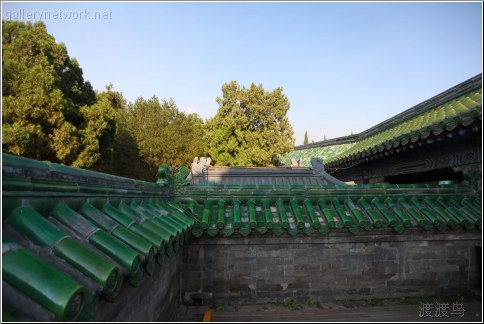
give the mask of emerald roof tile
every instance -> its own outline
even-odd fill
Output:
[[[134,288],[147,278],[144,274],[152,274],[157,264],[162,265],[166,257],[173,256],[188,240],[195,218],[184,214],[192,212],[175,201],[165,186],[37,161],[3,154],[2,177],[3,262],[2,266],[3,280],[13,294],[25,295],[29,304],[33,303],[53,316],[41,317],[64,321],[93,320],[97,311],[98,297],[114,302],[122,289],[125,280]],[[9,305],[15,298],[7,298],[2,307],[15,319],[15,305]],[[45,260],[36,254],[49,255]],[[21,318],[37,319],[34,315]]]
[[[307,148],[309,149],[296,150],[283,155],[280,158],[280,163],[285,166],[291,166],[291,159],[301,159],[302,166],[307,167],[311,167],[310,161],[312,157],[322,158],[325,162],[335,158],[343,153],[352,147],[357,143],[347,143],[345,144],[334,145],[328,146]]]
[[[301,196],[291,191],[291,187],[278,190],[268,189],[252,196],[252,187],[241,186],[237,192],[226,192],[223,187],[205,188],[201,191],[186,188],[179,200],[185,207],[193,209],[194,217],[202,221],[192,226],[192,235],[199,237],[206,233],[211,236],[231,236],[237,234],[245,236],[255,233],[261,234],[270,233],[277,235],[285,233],[292,235],[312,235],[316,232],[324,235],[335,229],[345,229],[351,233],[386,228],[392,229],[395,233],[402,233],[408,228],[419,228],[425,231],[469,230],[481,226],[482,213],[479,205],[473,200],[476,194],[469,187],[442,185],[362,185],[337,188],[325,186],[306,188]],[[244,192],[251,193],[244,196]]]
[[[298,147],[293,151],[281,156],[280,163],[287,166],[291,164],[292,159],[301,159],[303,166],[310,167],[310,157],[320,157],[329,168],[356,160],[362,159],[378,153],[383,153],[387,151],[416,143],[422,144],[424,140],[427,144],[455,137],[455,132],[463,134],[466,127],[481,127],[482,113],[482,85],[481,74],[460,84],[376,126],[359,134]]]
[[[74,321],[78,320],[84,306],[88,297],[88,292],[86,288],[64,273],[38,256],[17,244],[7,235],[2,232],[2,278],[16,288],[22,291],[28,296],[53,313],[58,321]]]
[[[347,159],[354,159],[368,155],[372,149],[382,145],[389,149],[393,147],[397,147],[403,143],[408,143],[408,136],[412,142],[423,139],[427,139],[431,134],[440,135],[446,127],[451,127],[450,125],[460,125],[467,126],[473,123],[474,121],[482,118],[482,89],[441,106],[409,120],[405,121],[398,125],[361,140],[355,143],[348,149],[336,156],[330,157],[327,161],[328,166],[334,165],[339,161]],[[465,107],[461,102],[463,101],[468,102]],[[462,107],[462,109],[456,109],[453,107]],[[448,126],[447,122],[451,122]]]

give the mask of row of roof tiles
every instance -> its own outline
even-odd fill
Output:
[[[200,237],[204,232],[210,236],[223,235],[228,237],[236,233],[246,236],[255,231],[260,234],[271,232],[277,236],[286,232],[292,236],[302,233],[310,235],[316,232],[326,234],[333,229],[345,228],[353,234],[361,230],[369,231],[375,228],[391,228],[401,234],[406,228],[417,227],[427,230],[435,229],[442,231],[461,229],[469,230],[481,227],[482,208],[478,199],[471,196],[432,194],[420,195],[378,196],[372,195],[368,196],[348,195],[342,196],[322,195],[318,197],[308,198],[280,197],[253,199],[241,196],[237,197],[194,199],[180,198],[188,212],[193,212],[196,221],[192,229],[193,236]]]
[[[179,197],[189,197],[197,199],[222,198],[258,198],[277,197],[310,198],[327,196],[332,197],[365,197],[370,198],[387,196],[386,197],[422,196],[427,195],[472,195],[476,194],[467,185],[445,184],[440,185],[430,184],[382,184],[360,185],[313,185],[302,184],[298,185],[193,185],[184,187]]]
[[[280,161],[281,165],[291,165],[293,159],[301,159],[302,163],[302,166],[311,167],[310,161],[312,157],[317,157],[322,159],[326,162],[342,154],[356,144],[354,143],[348,143],[344,144],[340,144],[328,146],[320,147],[313,147],[305,149],[299,150],[295,150],[281,156]]]
[[[2,303],[3,319],[59,321],[94,320],[100,298],[110,301],[116,300],[125,282],[134,287],[164,263],[165,258],[173,256],[188,240],[194,220],[183,213],[181,207],[172,199],[164,197],[168,192],[165,186],[37,161],[3,154],[2,177],[2,286],[6,288]]]
[[[145,274],[151,275],[156,265],[162,265],[165,258],[173,256],[188,239],[194,220],[183,214],[173,202],[162,200],[122,200],[117,206],[106,200],[102,205],[98,199],[94,204],[88,199],[81,202],[71,199],[69,203],[59,201],[55,204],[46,200],[45,204],[55,206],[47,213],[41,213],[30,204],[28,199],[24,199],[21,205],[8,214],[3,214],[2,256],[3,260],[2,268],[3,280],[19,292],[44,307],[57,320],[67,321],[82,320],[92,320],[95,313],[98,296],[113,302],[121,291],[124,280],[134,287],[138,286]],[[16,308],[4,299],[2,306],[4,311],[11,314],[24,311]],[[29,319],[35,320],[38,314],[24,314]],[[10,206],[15,203],[7,202]],[[47,256],[42,258],[36,255]]]
[[[381,130],[377,133],[359,140],[353,143],[334,145],[317,148],[300,149],[282,156],[281,161],[284,165],[290,165],[290,159],[302,158],[304,165],[308,165],[308,158],[313,157],[321,157],[329,168],[392,150],[420,145],[424,143],[431,144],[437,141],[441,141],[464,135],[470,127],[473,131],[479,130],[482,126],[482,88],[470,92],[458,98],[415,116],[389,128]]]
[[[464,131],[463,128],[473,125],[477,128],[480,124],[482,119],[482,88],[477,91],[470,93],[439,107],[406,121],[398,125],[357,142],[349,149],[327,161],[328,166],[335,165],[342,161],[349,161],[381,152],[402,146],[411,145],[420,141],[426,141],[429,145],[436,141],[443,141],[446,137],[451,138],[458,135],[459,131]]]
[[[2,184],[7,190],[18,191],[23,194],[26,191],[35,191],[56,192],[67,195],[87,193],[85,194],[124,195],[139,195],[150,196],[171,195],[171,189],[169,186],[133,179],[82,169],[70,167],[59,164],[34,160],[9,154],[2,153]]]

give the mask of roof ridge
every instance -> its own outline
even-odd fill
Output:
[[[392,117],[366,130],[354,135],[350,135],[303,145],[295,146],[293,150],[300,150],[317,147],[322,147],[350,143],[360,141],[380,132],[384,131],[413,118],[443,105],[451,101],[458,99],[463,96],[482,87],[482,73],[477,75],[450,88]]]

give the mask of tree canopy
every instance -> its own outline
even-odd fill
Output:
[[[186,114],[180,111],[173,100],[167,100],[163,99],[161,102],[154,96],[147,100],[139,97],[134,103],[128,104],[125,116],[126,128],[128,132],[136,141],[139,151],[139,155],[145,164],[149,167],[152,172],[156,172],[158,166],[162,164],[177,167],[184,165],[189,165],[195,156],[201,156],[204,150],[203,135],[203,122],[197,114]]]
[[[305,145],[309,144],[308,135],[307,134],[307,130],[305,133],[304,140],[303,144]]]
[[[55,42],[54,37],[47,33],[45,24],[13,21],[2,21],[3,76],[2,81],[2,151],[35,159],[48,161],[151,181],[155,180],[156,170],[161,163],[177,167],[190,164],[194,156],[201,156],[204,150],[202,120],[195,114],[188,115],[179,111],[173,99],[160,102],[156,97],[146,100],[142,98],[128,104],[121,93],[114,91],[112,85],[108,85],[105,91],[96,93],[88,82],[83,80],[83,72],[75,58],[70,58],[64,44]]]
[[[45,24],[13,21],[2,21],[3,76],[2,81],[2,151],[31,158],[146,180],[153,181],[159,165],[164,164],[175,168],[190,164],[194,157],[208,154],[217,165],[264,166],[276,164],[278,155],[292,150],[294,143],[292,128],[286,116],[290,104],[281,87],[268,92],[260,85],[252,84],[248,89],[233,81],[222,86],[222,96],[216,98],[219,108],[216,115],[204,123],[198,115],[180,112],[173,99],[160,101],[155,95],[149,99],[139,98],[133,103],[128,103],[120,92],[115,91],[110,83],[103,92],[95,92],[90,83],[84,80],[83,72],[77,60],[69,56],[65,44],[57,42],[47,31]]]
[[[64,44],[55,42],[54,36],[48,34],[44,24],[40,21],[34,24],[14,21],[2,21],[3,76],[2,81],[2,142],[4,151],[23,156],[81,167],[90,168],[104,159],[102,138],[114,130],[114,111],[105,100],[96,101],[96,96],[89,82],[84,81],[81,69],[76,59],[71,59]]]
[[[216,165],[261,166],[274,165],[277,161],[276,155],[286,153],[293,149],[294,142],[293,131],[286,114],[290,107],[289,101],[282,88],[277,88],[272,91],[265,91],[262,85],[256,85],[252,83],[248,89],[240,85],[235,81],[222,85],[222,97],[215,98],[219,108],[215,117],[208,119],[205,126],[206,134],[207,150]]]

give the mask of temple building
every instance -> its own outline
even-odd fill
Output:
[[[461,182],[465,172],[473,173],[482,171],[482,74],[479,74],[359,134],[298,146],[294,151],[283,156],[281,160],[283,165],[291,165],[291,160],[296,161],[303,166],[309,166],[310,158],[317,157],[322,158],[329,173],[343,181],[353,181],[357,183],[434,183],[439,181],[448,181]]]

